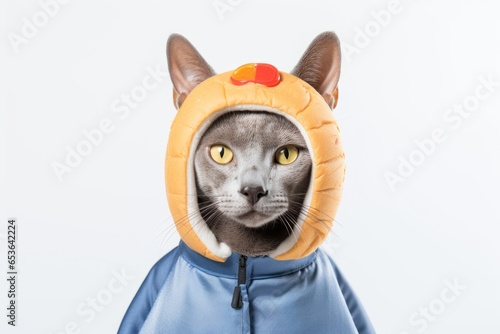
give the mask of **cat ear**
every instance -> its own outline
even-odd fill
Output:
[[[335,33],[331,32],[324,32],[316,37],[311,43],[296,66],[291,73],[300,78],[308,83],[320,93],[331,108],[335,108],[338,98],[338,90],[337,86],[340,74],[341,55],[339,39]]]
[[[215,75],[214,71],[187,39],[180,35],[176,34],[172,34],[169,38],[167,44],[167,57],[169,72],[174,88],[174,104],[177,109],[179,108],[189,93],[200,83],[211,76]]]

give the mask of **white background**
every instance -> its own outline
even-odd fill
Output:
[[[388,8],[389,1],[265,1],[261,0],[179,1],[72,1],[61,5],[44,26],[39,1],[3,1],[1,5],[1,129],[0,268],[6,268],[6,221],[10,216],[18,219],[18,328],[8,327],[2,306],[0,333],[115,333],[125,311],[152,264],[179,242],[166,203],[164,185],[164,155],[170,124],[175,114],[171,96],[172,85],[166,75],[128,115],[113,112],[113,104],[124,106],[120,96],[139,89],[150,68],[166,71],[165,44],[171,32],[185,34],[217,71],[226,71],[251,61],[272,63],[283,71],[291,70],[311,40],[322,31],[333,30],[339,35],[344,48],[339,104],[335,111],[343,135],[348,167],[344,196],[332,236],[326,244],[366,307],[378,333],[500,333],[500,252],[499,203],[500,86],[493,87],[488,97],[478,100],[473,97],[481,77],[500,82],[500,7],[498,1],[403,0],[382,27],[372,14]],[[82,131],[96,129],[104,118],[111,120],[113,128],[81,163],[59,179],[53,171],[54,162],[64,163],[69,150],[86,141]],[[387,172],[397,173],[400,160],[412,158],[420,164],[391,189],[386,179]],[[453,122],[445,118],[449,109],[466,101],[479,103],[467,117]],[[24,18],[32,22],[38,18],[39,31],[15,48],[9,39],[23,34]],[[439,127],[447,138],[423,155],[414,141],[427,141]],[[7,305],[5,279],[0,280],[0,305]],[[128,278],[121,284],[113,278],[123,270]],[[459,284],[458,291],[447,290],[449,284]],[[89,304],[97,298],[96,311]],[[216,11],[214,3],[227,8]],[[361,30],[371,34],[363,40]],[[429,308],[427,321],[422,314]]]

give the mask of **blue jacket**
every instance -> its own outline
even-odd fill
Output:
[[[279,82],[271,87],[257,83],[235,84],[231,71],[212,76],[199,84],[187,95],[171,125],[165,164],[167,197],[171,213],[182,241],[179,246],[164,257],[153,267],[128,309],[119,330],[120,334],[155,333],[232,333],[334,333],[338,334],[375,333],[360,303],[330,257],[318,248],[330,232],[341,197],[345,172],[345,159],[338,126],[329,104],[311,85],[291,74],[279,71]],[[312,160],[311,181],[304,199],[304,210],[298,217],[287,238],[265,257],[246,257],[236,253],[225,242],[218,240],[204,220],[200,212],[193,164],[196,148],[203,133],[216,118],[227,112],[241,110],[276,113],[290,120],[302,133]]]
[[[119,334],[153,333],[232,333],[336,333],[340,334],[363,333],[375,333],[373,328],[361,304],[331,258],[320,248],[307,257],[297,260],[279,261],[269,257],[246,258],[234,253],[224,262],[217,262],[209,259],[190,249],[182,240],[179,245],[156,263],[149,273],[128,309],[119,329]]]

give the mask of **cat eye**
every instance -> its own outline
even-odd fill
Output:
[[[292,163],[297,159],[298,155],[298,148],[292,145],[289,145],[279,148],[275,154],[275,159],[277,163],[283,165],[287,165]]]
[[[210,155],[213,160],[219,164],[227,164],[232,161],[233,157],[233,153],[227,146],[219,144],[215,145],[213,145],[210,149]]]

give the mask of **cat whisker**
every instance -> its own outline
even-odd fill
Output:
[[[302,218],[303,218],[304,223],[309,224],[312,226],[311,223],[305,218],[308,218],[313,221],[320,224],[320,226],[321,226],[326,229],[326,230],[328,234],[331,230],[330,224],[326,223],[330,221],[328,220],[322,219],[313,214],[309,211],[306,211],[305,208],[301,208],[299,212],[297,212],[293,209],[289,210],[292,212]]]
[[[313,215],[318,219],[322,221],[327,222],[334,221],[335,219],[333,217],[326,213],[320,210],[308,205],[306,205],[302,203],[291,200],[290,199],[290,203],[293,204],[297,205],[301,207],[301,210],[306,210],[310,212],[312,211],[316,213],[311,213]],[[319,218],[320,215],[325,218]]]
[[[184,237],[193,231],[194,228],[199,224],[204,221],[205,221],[206,224],[210,223],[214,219],[216,224],[218,218],[224,214],[218,210],[217,209],[217,205],[221,202],[213,202],[215,203],[206,204],[206,205],[202,207],[201,206],[199,211],[201,216],[199,220],[194,223],[191,224],[191,228],[185,233],[183,237]],[[185,223],[190,220],[185,220],[187,221],[183,223]]]
[[[211,222],[222,215],[222,214],[219,210],[215,209],[214,210],[210,210],[202,215],[202,216],[207,224],[211,223]]]
[[[285,214],[279,216],[277,220],[278,221],[284,225],[288,235],[290,236],[293,232],[293,228],[287,220],[286,213],[285,211]],[[273,224],[275,224],[275,221],[273,221]]]
[[[292,216],[292,214],[288,211],[287,211],[281,216],[279,216],[284,218],[285,226],[287,230],[287,231],[291,231],[287,234],[293,235],[297,244],[298,241],[299,236],[300,238],[300,228],[301,227],[296,224],[296,217]],[[299,231],[299,233],[297,236],[295,227],[297,227]]]
[[[328,219],[332,221],[334,220],[334,217],[331,216],[323,211],[309,205],[307,205],[299,201],[294,200],[292,196],[290,196],[290,198],[289,202],[293,204],[300,205],[301,207],[309,209],[314,211],[324,216]]]
[[[160,232],[156,238],[160,236],[164,233],[166,233],[159,247],[163,247],[174,234],[175,236],[176,227],[181,227],[192,219],[198,215],[198,212],[194,211],[182,217],[176,221],[171,223],[167,228]],[[199,208],[199,212],[202,216],[205,211],[211,210],[217,206],[219,202],[215,202]],[[165,219],[162,223],[168,220],[169,219]]]
[[[306,208],[302,208],[300,213],[298,214],[304,218],[304,223],[311,225],[312,223],[306,220],[305,218],[308,217],[313,221],[319,223],[327,230],[329,237],[330,235],[339,242],[341,239],[335,232],[333,229],[333,224],[332,226],[326,225],[325,220],[319,219],[314,215],[309,212],[305,212],[303,211],[307,209]],[[338,220],[334,220],[335,223],[341,224]],[[335,243],[335,240],[332,242],[330,243]]]

